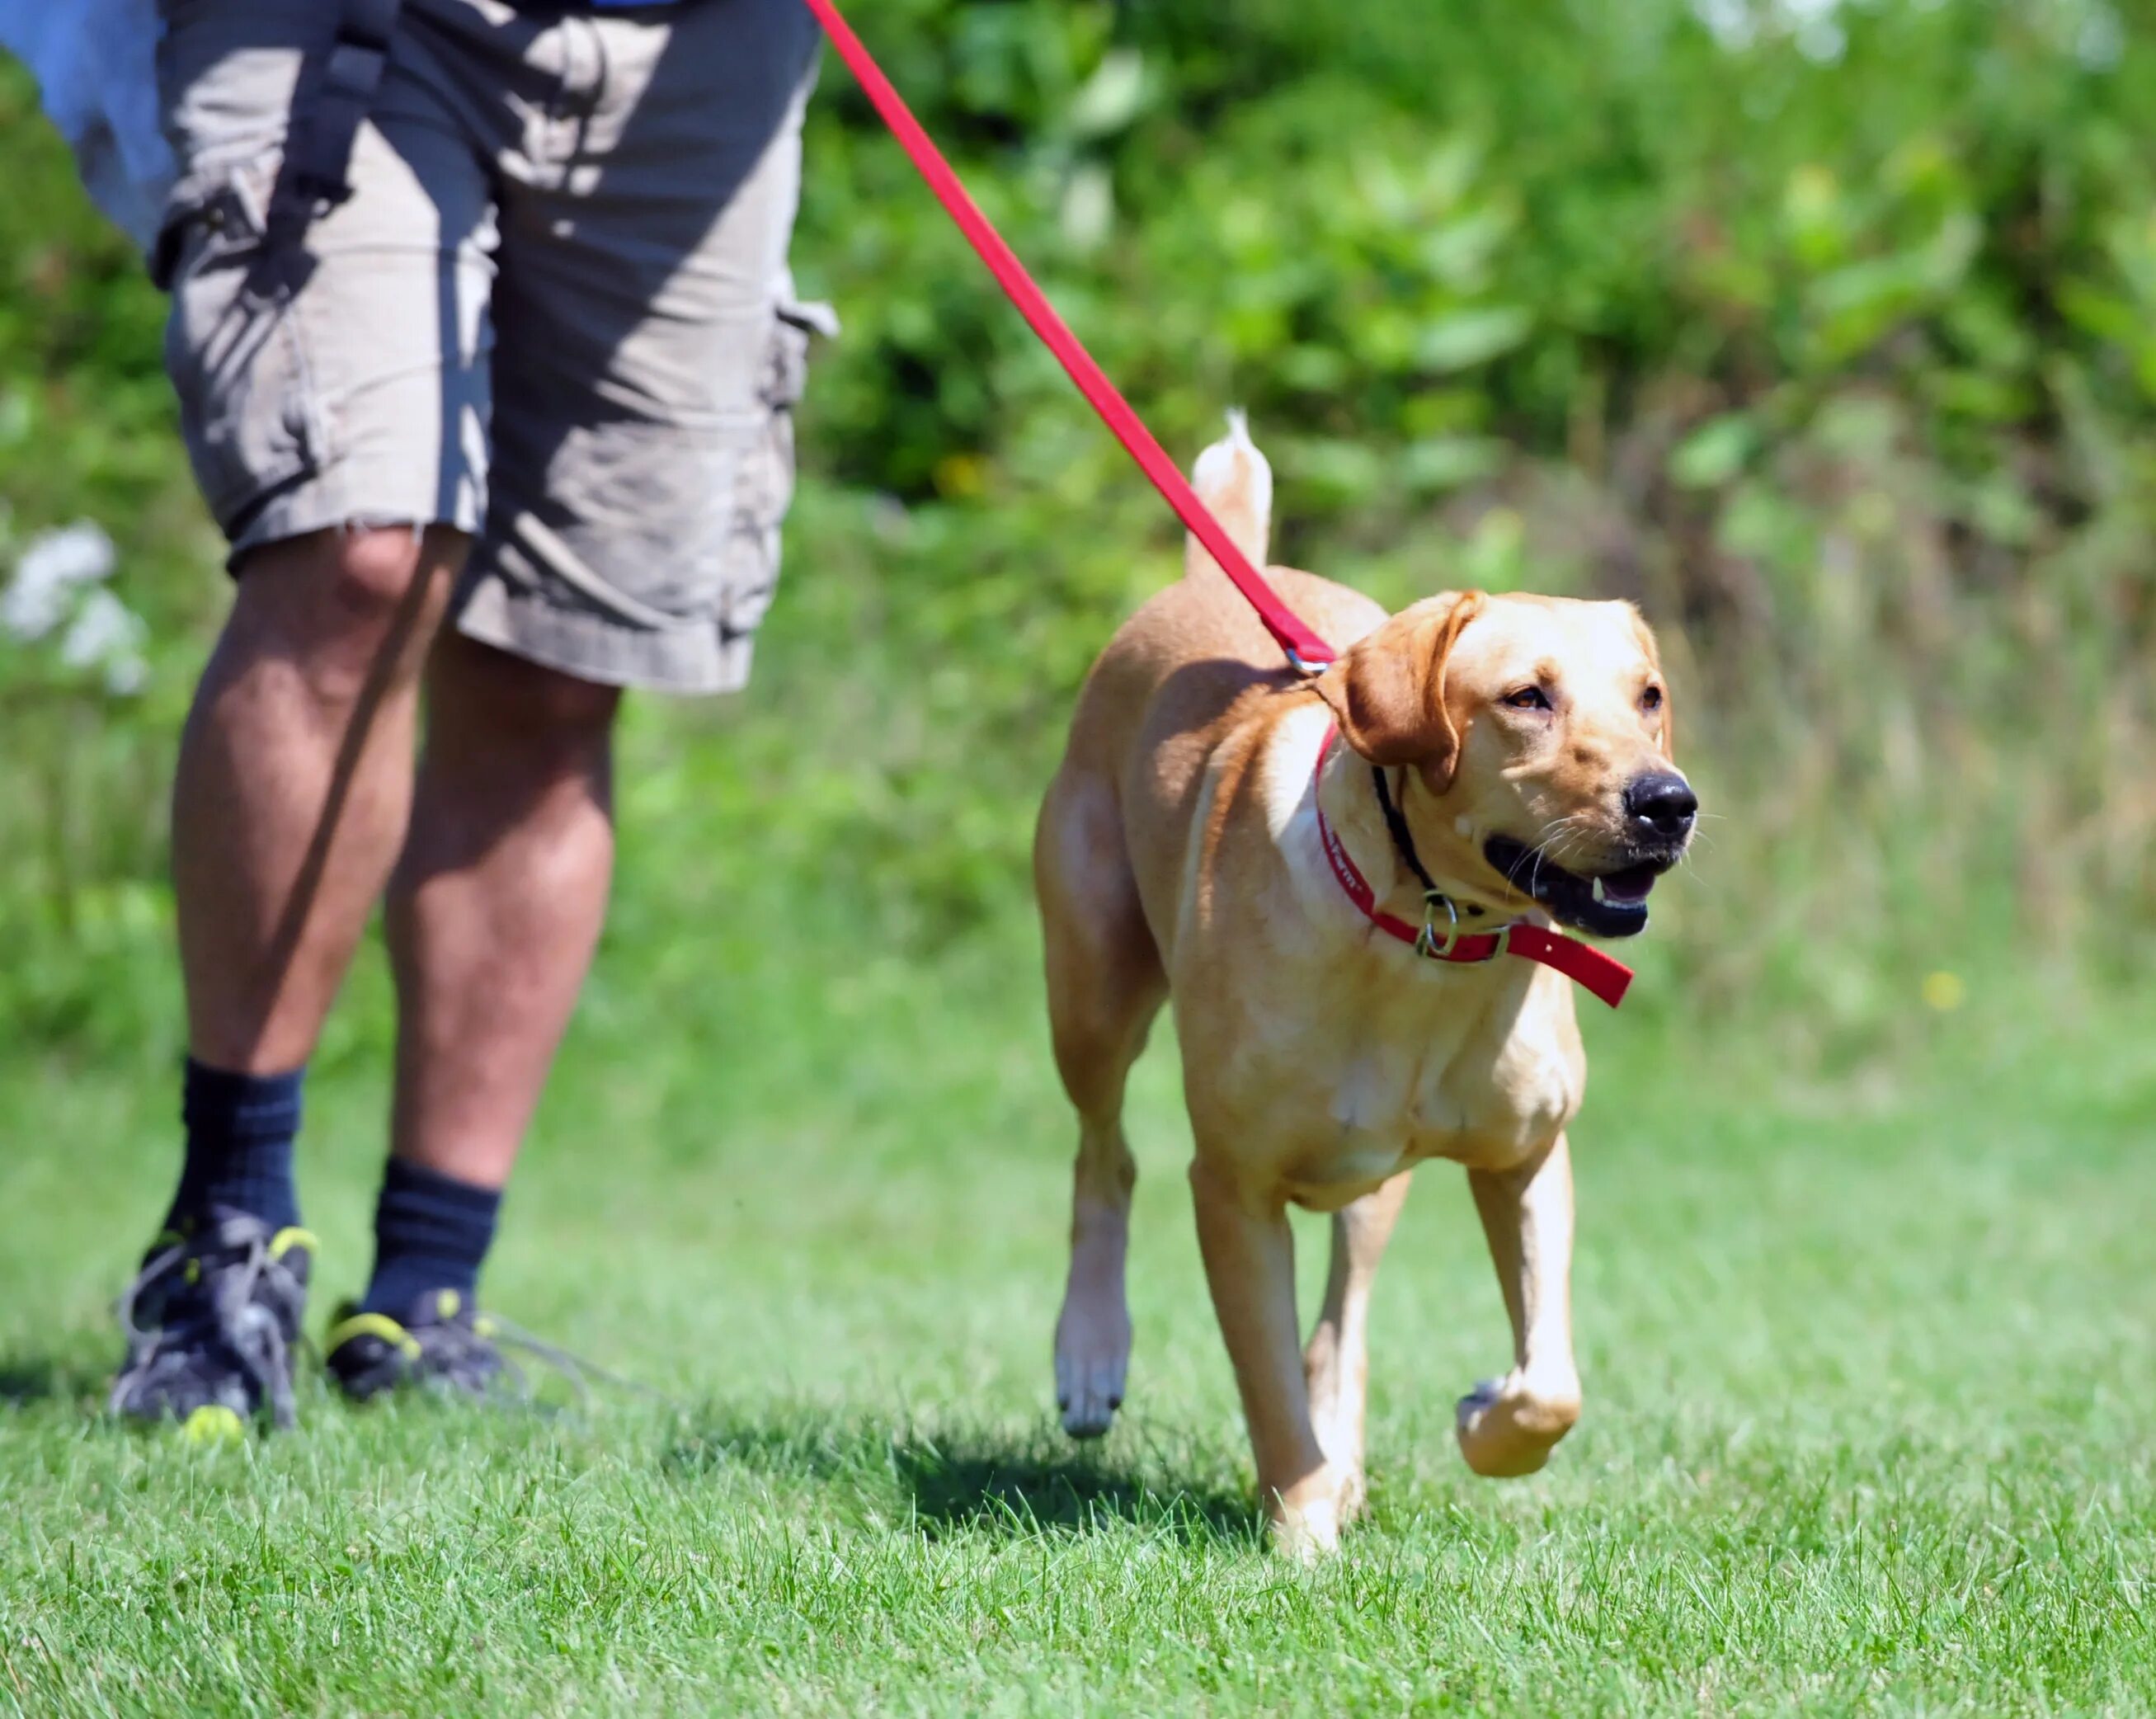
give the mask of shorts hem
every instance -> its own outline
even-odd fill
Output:
[[[485,575],[476,581],[461,603],[454,623],[459,634],[547,668],[595,684],[691,696],[725,695],[742,690],[749,681],[755,640],[753,634],[726,634],[716,624],[663,633],[627,628],[594,615],[574,613],[513,592],[499,575]]]
[[[237,574],[242,557],[254,549],[335,528],[380,529],[408,526],[415,531],[443,525],[475,537],[480,523],[478,500],[465,491],[445,510],[434,480],[429,479],[424,500],[418,500],[409,478],[383,470],[316,473],[257,505],[241,527],[228,534],[227,570]]]

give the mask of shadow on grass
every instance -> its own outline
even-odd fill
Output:
[[[983,1428],[896,1428],[863,1418],[803,1409],[760,1419],[738,1416],[713,1419],[670,1447],[663,1462],[668,1472],[685,1479],[732,1467],[775,1478],[802,1480],[850,1491],[867,1510],[910,1511],[927,1535],[1086,1533],[1123,1525],[1150,1529],[1190,1542],[1255,1543],[1260,1519],[1245,1496],[1221,1488],[1155,1480],[1110,1442],[1075,1446],[1057,1433]]]
[[[88,1399],[100,1394],[107,1381],[105,1374],[79,1362],[62,1362],[46,1356],[0,1356],[0,1408],[21,1409],[50,1401]]]

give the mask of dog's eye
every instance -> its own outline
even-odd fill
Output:
[[[1641,696],[1641,707],[1650,712],[1660,710],[1663,702],[1663,692],[1658,685],[1649,685]]]
[[[1501,702],[1510,707],[1524,710],[1550,710],[1550,700],[1541,687],[1530,685],[1506,695]]]

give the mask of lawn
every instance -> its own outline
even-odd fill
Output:
[[[1466,1473],[1450,1434],[1453,1398],[1507,1356],[1502,1309],[1457,1174],[1426,1170],[1378,1287],[1372,1434],[1373,1516],[1332,1566],[1308,1573],[1266,1556],[1253,1521],[1245,1447],[1190,1237],[1172,1055],[1150,1058],[1139,1087],[1133,1398],[1109,1440],[1075,1451],[1054,1427],[1047,1362],[1061,1265],[1068,1128],[1047,1070],[1024,931],[979,942],[933,968],[801,941],[747,915],[697,966],[632,983],[604,967],[512,1204],[488,1290],[501,1311],[658,1388],[669,1401],[602,1390],[586,1410],[550,1416],[413,1406],[354,1412],[309,1383],[297,1434],[223,1451],[117,1430],[95,1414],[114,1341],[104,1307],[163,1190],[172,1092],[153,1075],[17,1061],[0,1078],[10,1147],[0,1165],[0,1704],[33,1712],[1031,1712],[2143,1711],[2152,1702],[2156,1393],[2148,1236],[2156,1201],[2147,1019],[2114,1010],[2035,1022],[1984,1005],[1925,1019],[1905,1051],[1838,1075],[1779,1070],[1765,1033],[1704,1039],[1652,1015],[1591,1023],[1595,1083],[1577,1142],[1582,1218],[1578,1290],[1588,1417],[1542,1477],[1495,1486]],[[382,979],[370,965],[313,1096],[305,1188],[326,1245],[317,1303],[357,1285],[382,1091],[372,1056]]]
[[[69,659],[73,623],[0,643],[0,1713],[2156,1713],[2156,997],[2138,993],[2156,926],[2156,33],[2138,6],[1666,0],[1612,6],[907,3],[862,20],[911,100],[1168,448],[1187,461],[1241,401],[1279,471],[1277,552],[1393,604],[1468,585],[1638,597],[1661,629],[1707,839],[1661,895],[1634,1002],[1591,1018],[1576,1288],[1587,1418],[1539,1477],[1479,1482],[1454,1450],[1453,1401],[1510,1352],[1501,1300],[1458,1173],[1426,1170],[1376,1290],[1369,1521],[1319,1570],[1265,1555],[1233,1388],[1196,1263],[1171,1047],[1140,1070],[1132,1397],[1111,1439],[1077,1450],[1055,1429],[1050,1374],[1074,1131],[1051,1077],[1022,879],[1025,829],[1086,662],[1178,560],[1174,527],[988,280],[835,65],[809,113],[799,285],[845,321],[814,360],[785,576],[747,700],[629,704],[617,906],[484,1287],[498,1311],[644,1385],[552,1414],[341,1405],[307,1372],[297,1434],[220,1450],[110,1426],[99,1413],[119,1344],[108,1306],[161,1213],[176,1160],[177,1034],[163,808],[182,711],[228,596],[157,358],[165,305],[124,244],[97,226],[18,67],[0,69],[0,575],[45,528],[101,521],[149,635],[140,695]],[[302,1156],[307,1216],[323,1239],[313,1328],[362,1281],[386,1104],[387,983],[371,950],[315,1061]]]

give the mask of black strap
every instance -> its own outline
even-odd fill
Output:
[[[1377,796],[1397,854],[1424,887],[1426,895],[1435,895],[1441,893],[1419,860],[1406,822],[1391,793],[1385,771],[1377,765],[1371,766]]]
[[[326,54],[296,91],[284,162],[270,202],[267,222],[271,250],[295,247],[318,213],[346,201],[352,193],[348,173],[357,134],[384,81],[402,0],[339,0],[336,28]]]
[[[1450,899],[1440,890],[1420,860],[1406,822],[1392,793],[1384,769],[1373,764],[1372,772],[1376,793],[1397,854],[1423,886],[1426,904],[1450,903]],[[1468,916],[1481,917],[1485,911],[1482,906],[1460,903]]]

